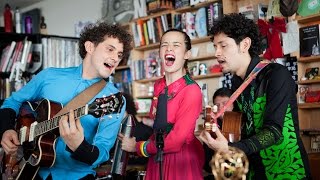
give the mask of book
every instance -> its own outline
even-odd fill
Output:
[[[11,58],[15,48],[16,44],[16,42],[14,41],[12,41],[9,49],[7,54],[4,59],[3,65],[1,71],[2,72],[6,72],[7,67],[9,63],[9,61],[13,60]]]
[[[195,61],[188,63],[188,69],[189,73],[193,76],[198,76],[200,73],[199,69],[200,63],[199,61]]]
[[[202,103],[202,107],[204,108],[209,104],[208,89],[208,84],[204,82],[200,81],[199,80],[198,84],[201,89],[203,99]]]
[[[317,25],[314,25],[302,27],[299,30],[300,49],[300,55],[301,57],[314,56],[320,55],[320,37],[319,24],[315,24]]]
[[[303,103],[307,102],[305,100],[306,95],[309,90],[309,86],[307,85],[298,85],[298,103]]]
[[[40,69],[42,65],[42,44],[33,44],[31,54],[32,52],[32,59],[28,69],[27,70],[28,72],[33,73],[34,73]]]
[[[204,37],[208,36],[207,35],[207,25],[206,21],[207,23],[206,12],[206,8],[203,7],[203,8],[198,9],[197,13],[196,11],[195,24],[195,28],[197,35],[199,38]]]

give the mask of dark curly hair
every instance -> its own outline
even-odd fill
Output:
[[[125,30],[126,29],[122,27],[118,24],[109,24],[106,22],[96,22],[98,23],[87,25],[81,33],[79,41],[79,53],[82,59],[86,56],[87,52],[85,49],[84,42],[89,41],[93,42],[96,46],[100,43],[104,41],[106,37],[110,37],[119,39],[119,43],[123,43],[123,59],[127,59],[129,57],[130,51],[132,48],[132,35]]]
[[[238,45],[244,38],[249,37],[251,40],[251,46],[249,50],[249,53],[251,57],[257,56],[262,53],[262,48],[261,43],[262,37],[259,31],[259,29],[257,25],[253,20],[247,19],[244,15],[235,13],[230,13],[232,14],[225,15],[219,20],[213,22],[213,26],[210,30],[210,35],[212,35],[211,40],[213,41],[215,35],[222,33],[226,34],[229,37],[235,40],[235,41]]]

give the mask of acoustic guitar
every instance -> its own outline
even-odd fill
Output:
[[[221,131],[222,133],[226,138],[229,142],[235,142],[240,140],[241,136],[241,135],[242,113],[238,112],[230,111],[226,111],[223,116],[222,125]],[[216,133],[212,132],[212,128],[215,128],[217,120],[214,120],[211,115],[213,111],[211,106],[206,106],[205,113],[205,117],[204,126],[206,130],[210,133],[212,137],[216,138]]]
[[[6,155],[5,168],[4,172],[2,175],[2,179],[34,179],[40,167],[51,167],[55,162],[56,157],[55,152],[55,144],[56,140],[59,135],[59,131],[58,128],[61,117],[70,113],[68,113],[55,117],[54,116],[63,108],[62,104],[51,101],[47,99],[44,99],[36,103],[26,102],[21,106],[19,114],[17,118],[16,130],[21,144],[16,155]],[[101,117],[108,114],[119,113],[124,103],[121,93],[118,93],[107,97],[97,98],[90,104],[87,104],[74,110],[76,120],[83,116],[89,114],[97,118]]]

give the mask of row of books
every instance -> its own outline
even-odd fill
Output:
[[[165,14],[155,17],[150,18],[146,20],[142,20],[140,19],[136,22],[131,24],[131,27],[134,38],[134,43],[135,47],[143,46],[159,42],[161,37],[165,31],[173,27],[173,28],[182,30],[188,34],[191,39],[207,36],[209,31],[212,26],[214,20],[219,19],[222,15],[222,7],[220,3],[216,2],[207,6],[208,7],[203,7],[194,12],[189,12],[177,14]]]
[[[151,52],[147,58],[134,61],[132,61],[131,66],[132,79],[135,80],[146,79],[154,77],[158,77],[164,75],[164,71],[162,67],[160,59],[158,54],[155,50],[154,52]]]
[[[56,37],[46,37],[41,39],[43,47],[43,69],[50,67],[70,67],[79,65],[82,61],[81,57],[79,55],[77,40],[73,39],[69,39]]]
[[[19,62],[26,65],[26,72],[34,73],[42,67],[43,69],[49,67],[67,67],[76,66],[81,63],[81,59],[78,53],[78,48],[77,41],[72,39],[57,38],[54,37],[42,38],[42,44],[37,43],[35,44],[30,41],[26,39],[22,41],[13,41],[3,49],[0,61],[0,72],[12,72],[15,62]]]
[[[134,38],[134,43],[135,47],[137,47],[152,44],[158,42],[159,42],[160,38],[165,31],[169,29],[170,26],[171,28],[171,14],[165,14],[160,16],[146,20],[141,20],[141,19],[136,22],[131,24],[131,27]]]
[[[12,72],[15,62],[20,62],[26,66],[31,64],[32,59],[37,59],[36,55],[35,57],[35,53],[37,50],[39,45],[37,44],[32,44],[32,42],[26,39],[23,41],[13,41],[3,49],[0,62],[0,71],[3,72]]]

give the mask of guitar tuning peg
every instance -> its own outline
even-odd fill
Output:
[[[108,118],[111,119],[112,117],[112,115],[108,115]]]
[[[107,97],[105,94],[101,96],[104,98]]]

